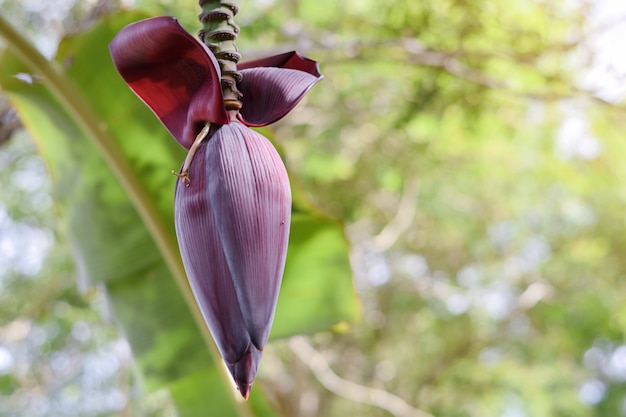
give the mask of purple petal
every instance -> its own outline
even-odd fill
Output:
[[[283,117],[295,107],[313,85],[323,78],[319,71],[317,62],[301,56],[295,52],[287,53],[248,62],[238,65],[243,77],[239,87],[243,95],[243,107],[240,112],[239,116],[242,122],[249,126],[262,126],[273,123]]]
[[[305,57],[294,51],[289,52],[262,58],[260,59],[244,62],[237,65],[238,70],[250,69],[260,67],[274,67],[279,68],[294,69],[308,73],[321,79],[322,77],[319,71],[319,66],[317,62]]]
[[[258,368],[259,363],[261,359],[262,352],[256,348],[253,344],[250,344],[249,348],[244,355],[244,357],[238,362],[234,364],[226,364],[242,396],[246,399],[248,398],[249,392]]]
[[[214,203],[214,216],[243,317],[252,342],[261,351],[269,335],[274,314],[285,262],[290,224],[291,198],[289,182],[285,167],[277,152],[265,137],[237,122],[221,127],[209,141],[207,161],[210,200]]]
[[[227,363],[236,363],[242,359],[250,343],[250,338],[244,322],[226,258],[224,252],[213,212],[215,203],[209,199],[206,159],[207,143],[203,143],[197,152],[190,167],[189,175],[192,180],[189,187],[177,181],[175,193],[175,225],[180,251],[191,288],[201,311],[222,356]]]
[[[224,107],[220,83],[220,72],[218,63],[209,49],[184,30],[174,17],[156,17],[128,25],[118,33],[109,46],[110,52],[117,70],[133,91],[148,105],[174,137],[182,146],[188,149],[206,121],[220,125],[229,123],[229,117]]]
[[[180,250],[191,287],[209,328],[242,395],[246,398],[256,374],[262,350],[270,333],[285,262],[290,222],[291,198],[289,182],[285,168],[278,154],[267,139],[237,121],[220,127],[209,140],[201,144],[189,168],[190,186],[186,187],[178,180],[175,193],[175,221]]]

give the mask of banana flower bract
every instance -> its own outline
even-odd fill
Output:
[[[288,176],[281,158],[266,138],[249,128],[273,123],[289,112],[321,77],[316,62],[291,52],[236,65],[242,77],[236,86],[243,95],[240,112],[227,111],[222,94],[219,64],[210,49],[185,31],[174,17],[158,17],[134,23],[122,29],[110,44],[110,52],[117,70],[130,87],[152,110],[175,139],[186,149],[191,149],[203,127],[210,127],[206,138],[194,149],[189,162],[187,183],[179,176],[175,191],[175,222],[180,251],[192,291],[221,354],[243,397],[247,398],[258,367],[262,352],[270,332],[285,263],[290,223],[291,197]]]

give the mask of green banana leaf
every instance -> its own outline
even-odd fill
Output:
[[[179,167],[185,156],[184,150],[173,140],[146,106],[131,92],[112,66],[107,44],[124,25],[148,17],[135,13],[125,12],[104,18],[86,32],[69,37],[61,43],[55,61],[33,64],[22,46],[7,39],[10,48],[0,57],[0,86],[18,112],[23,123],[35,139],[54,181],[54,193],[75,258],[80,277],[92,284],[105,284],[114,313],[131,345],[146,391],[168,388],[181,416],[203,416],[209,403],[212,415],[237,415],[241,408],[228,393],[224,378],[207,347],[206,332],[185,281],[180,279],[181,269],[173,225],[173,191],[175,180],[170,171]],[[271,338],[319,331],[354,321],[360,311],[352,285],[347,245],[341,224],[320,214],[304,200],[296,186],[294,190],[294,211],[286,269]],[[273,415],[260,388],[253,390],[246,414]],[[55,70],[49,75],[37,73],[48,65]]]

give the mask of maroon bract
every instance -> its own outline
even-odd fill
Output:
[[[194,296],[221,353],[243,397],[247,399],[266,342],[270,332],[285,263],[290,223],[291,197],[288,175],[279,155],[267,139],[246,126],[262,126],[275,122],[289,112],[321,77],[316,62],[291,52],[237,65],[243,77],[237,86],[243,95],[241,111],[226,111],[220,83],[220,68],[211,51],[184,30],[173,17],[158,17],[134,23],[122,29],[110,44],[111,57],[120,74],[134,92],[149,106],[177,141],[190,152],[176,184],[175,199],[175,225],[182,258]]]
[[[175,196],[175,221],[178,240],[185,267],[194,294],[211,332],[243,396],[247,396],[257,370],[262,351],[270,331],[284,266],[288,240],[291,200],[288,176],[280,157],[266,138],[236,121],[220,128],[208,141],[201,144],[190,168],[191,185],[186,188],[181,180],[177,181]]]
[[[110,52],[117,70],[130,87],[152,110],[179,143],[186,149],[190,148],[196,136],[206,122],[219,125],[229,124],[230,118],[224,107],[220,82],[220,69],[216,59],[208,48],[183,29],[174,17],[157,17],[130,24],[118,33],[109,46]],[[244,77],[238,86],[243,95],[243,106],[237,118],[245,125],[257,127],[274,123],[293,109],[315,83],[322,79],[317,62],[301,56],[296,51],[243,63],[237,66]]]

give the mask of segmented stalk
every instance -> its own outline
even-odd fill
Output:
[[[241,81],[242,76],[236,66],[241,58],[235,43],[240,28],[234,23],[234,17],[238,12],[239,8],[235,3],[224,1],[198,0],[203,12],[198,17],[203,26],[199,33],[200,40],[206,44],[218,60],[221,71],[221,84],[225,107],[228,111],[236,113],[242,106],[242,94],[237,88],[237,82]]]

